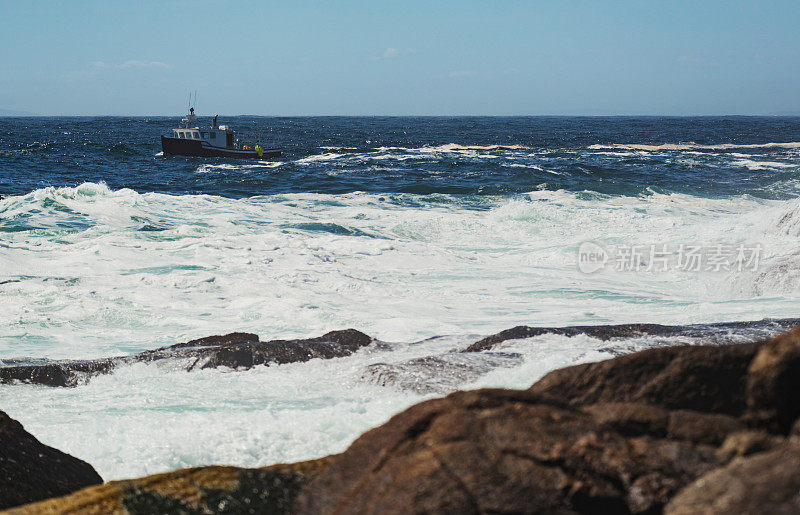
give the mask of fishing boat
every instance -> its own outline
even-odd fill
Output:
[[[260,144],[248,144],[237,138],[234,130],[225,125],[217,125],[218,115],[214,116],[211,126],[206,128],[196,126],[196,116],[194,112],[194,107],[190,107],[188,115],[182,119],[179,127],[173,129],[169,136],[161,136],[162,151],[164,155],[243,158],[250,159],[267,159],[281,156],[281,150],[276,148],[263,149]]]

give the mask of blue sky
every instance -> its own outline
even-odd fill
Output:
[[[197,89],[200,114],[323,115],[441,115],[765,114],[800,110],[800,1],[761,2],[695,1],[443,1],[366,2],[342,0],[331,2],[164,1],[30,2],[0,0],[0,108],[58,115],[138,115],[183,113],[189,92]]]

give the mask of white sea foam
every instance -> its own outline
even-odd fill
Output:
[[[286,164],[286,162],[278,161],[270,161],[264,160],[258,162],[260,166],[261,166],[265,168],[276,168]]]
[[[761,144],[716,144],[706,145],[690,142],[686,143],[669,143],[656,145],[650,144],[614,144],[608,145],[596,144],[589,147],[591,149],[622,149],[652,151],[666,150],[670,151],[679,150],[727,150],[753,148],[771,148],[794,149],[800,148],[800,142],[773,142]]]
[[[286,163],[278,161],[268,161],[257,161],[252,164],[246,164],[240,163],[234,164],[226,163],[212,164],[206,163],[201,165],[197,168],[196,173],[227,172],[245,172],[256,169],[274,168]]]
[[[304,165],[335,160],[347,156],[346,154],[334,153],[325,153],[321,154],[316,154],[303,158],[293,161],[297,164]]]
[[[535,170],[544,172],[549,173],[555,175],[562,175],[562,173],[555,171],[546,169],[540,166],[536,165],[525,164],[517,163],[502,163],[502,166],[512,168],[522,168]]]
[[[796,203],[742,197],[710,198],[652,192],[640,197],[618,197],[589,192],[537,191],[515,198],[352,193],[345,195],[299,194],[267,196],[236,200],[204,195],[179,196],[110,189],[103,184],[86,183],[74,188],[43,188],[23,196],[0,198],[0,223],[4,230],[0,250],[0,357],[84,358],[126,354],[212,334],[250,330],[266,338],[312,336],[351,326],[383,340],[404,342],[436,335],[487,334],[522,323],[537,325],[640,322],[685,323],[795,316],[800,282],[786,279],[798,270]],[[373,363],[397,363],[465,346],[478,338],[461,336],[413,345],[401,342],[389,350],[369,349],[347,358],[257,369],[248,372],[202,371],[190,374],[155,365],[136,365],[70,390],[22,386],[0,387],[0,406],[44,442],[90,461],[107,480],[211,462],[253,466],[314,457],[342,450],[356,435],[424,396],[363,380],[364,368]],[[576,250],[587,239],[609,245],[760,243],[764,246],[763,267],[756,272],[618,272],[612,269],[586,276],[577,269]],[[541,345],[508,347],[524,357],[514,369],[494,369],[460,386],[526,386],[551,368],[604,357],[606,345],[588,338],[547,336]]]
[[[585,313],[601,313],[609,321],[669,320],[676,322],[729,317],[724,278],[711,274],[625,276],[608,288],[610,298],[626,299],[630,289],[650,300],[642,304],[620,300],[614,309],[602,297],[581,300],[582,310],[574,310],[576,297],[560,293],[576,284],[591,290],[596,278],[577,274],[574,249],[584,240],[637,244],[762,241],[779,255],[794,251],[793,231],[777,225],[788,204],[751,198],[711,199],[675,194],[654,194],[637,198],[545,191],[532,192],[524,199],[481,198],[452,202],[405,195],[386,196],[357,193],[339,196],[302,194],[234,200],[211,196],[176,196],[109,189],[103,184],[85,184],[76,188],[40,189],[25,196],[0,199],[0,216],[31,227],[29,231],[6,233],[6,246],[0,248],[7,282],[0,291],[5,308],[0,315],[0,357],[43,354],[55,358],[95,357],[138,350],[223,331],[248,330],[267,336],[305,336],[351,325],[385,339],[396,340],[450,333],[494,331],[532,318],[531,307],[537,305],[537,323],[569,323],[585,320]],[[757,303],[748,318],[787,310],[790,303],[779,300]],[[722,288],[715,296],[707,292]]]
[[[376,149],[379,151],[396,150],[410,152],[456,152],[468,150],[517,150],[530,149],[530,147],[521,145],[463,145],[451,143],[435,146],[427,146],[415,148],[401,147],[380,147]]]
[[[783,168],[799,168],[798,164],[794,162],[759,161],[751,159],[739,159],[730,162],[730,166],[737,166],[746,168],[752,170],[761,170]]]

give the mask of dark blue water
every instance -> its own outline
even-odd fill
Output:
[[[785,199],[800,194],[798,159],[800,149],[789,146],[747,147],[755,144],[800,142],[800,118],[764,117],[637,118],[515,117],[314,117],[292,118],[238,117],[220,119],[246,139],[261,135],[263,146],[283,148],[285,156],[270,163],[160,155],[160,136],[176,126],[179,118],[0,118],[0,195],[20,195],[47,186],[73,186],[85,182],[105,182],[111,187],[176,194],[199,193],[235,197],[301,192],[340,193],[359,191],[386,193],[505,195],[545,189],[596,192],[618,196],[673,192],[713,197],[747,194],[762,198]],[[597,148],[604,145],[641,145],[684,144],[676,148]],[[210,125],[210,118],[199,118],[200,126]]]

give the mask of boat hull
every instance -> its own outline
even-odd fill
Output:
[[[264,149],[262,154],[260,155],[253,150],[242,150],[214,147],[202,141],[161,136],[162,152],[166,155],[197,156],[198,157],[222,157],[252,159],[266,159],[278,157],[282,154],[279,149]]]

